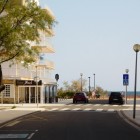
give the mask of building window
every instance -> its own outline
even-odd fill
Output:
[[[5,90],[4,90],[0,93],[3,93],[0,95],[6,98],[13,98],[14,96],[15,90],[14,89],[14,85],[12,84],[5,84]]]
[[[3,96],[6,97],[10,97],[10,92],[11,86],[9,85],[5,85],[5,90],[3,92]]]

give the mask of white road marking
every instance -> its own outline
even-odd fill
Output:
[[[3,139],[14,138],[25,138],[30,134],[0,134],[0,139],[3,138]]]
[[[116,110],[112,109],[108,109],[107,111],[110,112],[114,112]]]
[[[49,111],[53,111],[58,110],[58,108],[53,108]]]
[[[99,112],[103,111],[103,109],[96,109],[97,112]]]
[[[120,106],[118,105],[111,105],[114,106]]]
[[[85,111],[89,111],[93,108],[87,108],[85,109],[83,110]]]
[[[35,133],[31,133],[27,139],[31,139]]]
[[[62,111],[69,110],[69,108],[64,108],[62,109],[60,110]]]
[[[108,104],[104,104],[106,105],[102,105],[105,106],[110,106]]]
[[[80,110],[80,108],[73,108],[75,109],[71,109],[74,111]]]
[[[96,104],[93,106],[100,106],[102,104]]]

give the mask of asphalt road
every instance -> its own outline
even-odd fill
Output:
[[[116,140],[139,140],[140,136],[140,132],[120,118],[117,112],[94,112],[90,111],[86,112],[82,111],[58,111],[60,112],[54,111],[43,111],[45,112],[40,112],[23,117],[8,124],[1,128],[0,129],[0,139],[15,139],[13,140],[20,139],[45,140],[107,140],[111,139]]]

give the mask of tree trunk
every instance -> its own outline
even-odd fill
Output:
[[[2,75],[2,68],[0,64],[0,85],[2,85],[2,78],[3,80]]]
[[[4,90],[5,88],[5,84],[4,86],[3,81],[2,68],[0,63],[0,92]]]

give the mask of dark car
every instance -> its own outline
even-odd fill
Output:
[[[75,93],[75,94],[73,98],[73,103],[82,102],[88,103],[88,95],[87,97],[86,93],[82,92],[79,92]]]
[[[124,102],[123,95],[119,92],[111,92],[109,98],[109,104],[116,103],[123,104]]]

